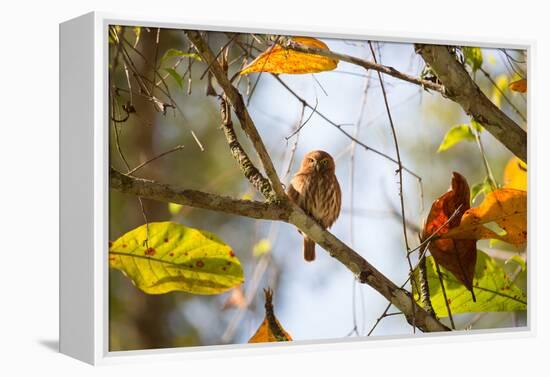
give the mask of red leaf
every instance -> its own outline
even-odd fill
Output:
[[[470,192],[468,184],[465,178],[458,173],[454,172],[451,183],[451,189],[434,201],[424,227],[423,234],[423,239],[427,238],[437,231],[439,236],[443,235],[460,224],[462,216],[470,207]],[[475,297],[473,293],[473,280],[475,269],[477,253],[476,246],[476,240],[462,239],[437,239],[430,242],[429,247],[430,252],[438,264],[444,267],[449,271],[470,290],[475,302]],[[451,217],[458,209],[458,213],[449,221]]]

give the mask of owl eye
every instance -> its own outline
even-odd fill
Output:
[[[325,166],[328,164],[328,160],[327,159],[323,159],[322,161],[321,159],[321,163],[324,167]]]
[[[308,158],[308,162],[310,163],[314,163],[316,161],[312,158]]]

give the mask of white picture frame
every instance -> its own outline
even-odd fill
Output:
[[[534,81],[533,70],[534,41],[503,39],[499,40],[450,36],[373,32],[340,28],[332,30],[319,30],[281,24],[259,25],[251,21],[244,25],[227,22],[200,22],[169,18],[133,16],[93,12],[60,24],[60,352],[93,365],[150,360],[180,360],[184,358],[225,357],[233,355],[256,355],[264,353],[292,353],[297,350],[342,349],[353,347],[373,347],[404,342],[443,342],[479,339],[505,339],[513,337],[529,337],[535,334],[533,291],[535,269],[530,270],[528,289],[528,318],[526,327],[515,329],[427,334],[411,336],[341,339],[326,341],[301,341],[286,343],[211,346],[155,350],[109,352],[108,347],[108,156],[108,66],[107,61],[108,25],[115,24],[184,29],[302,35],[321,37],[372,40],[395,42],[412,42],[526,49],[529,59],[529,79]],[[530,175],[529,219],[534,218],[533,202],[536,192]],[[529,261],[533,266],[537,262],[530,236],[528,246]],[[534,155],[532,141],[537,128],[531,127],[529,134],[529,157]],[[528,118],[532,116],[532,100],[528,98]]]

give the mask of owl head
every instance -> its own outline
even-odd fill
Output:
[[[320,150],[311,151],[305,155],[301,165],[301,171],[309,172],[328,173],[335,173],[335,164],[333,159],[330,154],[324,151]]]

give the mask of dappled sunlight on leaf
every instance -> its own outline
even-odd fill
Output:
[[[447,238],[480,240],[478,239],[498,239],[516,245],[523,245],[527,240],[527,191],[512,189],[498,189],[486,195],[484,200],[478,207],[470,209],[464,213],[459,226],[455,227],[441,237]],[[499,233],[486,227],[492,223],[495,223],[506,232]]]
[[[452,127],[445,135],[437,151],[439,153],[448,149],[462,141],[475,141],[476,138],[470,127],[470,125],[466,124],[461,124]]]
[[[283,328],[275,316],[272,301],[273,291],[269,289],[265,289],[265,318],[253,336],[249,339],[248,343],[276,342],[287,341],[291,341],[292,339],[290,335]]]
[[[511,188],[527,191],[527,165],[517,157],[512,157],[508,162],[505,168],[504,173],[504,180],[503,178],[505,188]]]
[[[162,222],[158,223],[149,223],[148,238],[146,243],[147,227],[143,225],[127,233],[112,243],[109,249],[109,266],[123,272],[133,283],[136,287],[149,294],[159,294],[175,291],[183,291],[196,294],[219,294],[243,283],[244,279],[243,270],[239,261],[230,247],[212,233],[187,227],[183,225],[171,222]]]
[[[286,49],[277,43],[266,50],[240,72],[241,75],[257,72],[267,72],[279,74],[297,74],[314,73],[336,69],[338,62],[339,61],[322,56]],[[315,38],[303,37],[292,37],[292,41],[302,44],[306,46],[329,50],[327,45],[323,42]]]
[[[512,282],[499,264],[492,258],[478,249],[477,254],[477,263],[473,279],[473,287],[477,299],[475,303],[471,299],[470,292],[445,269],[441,269],[448,304],[453,314],[472,312],[498,312],[523,311],[527,309],[527,298],[524,292]],[[426,258],[427,276],[429,286],[431,303],[438,317],[448,317],[445,300],[433,258]],[[419,296],[415,291],[415,299],[421,304]],[[418,280],[418,269],[414,275]]]

